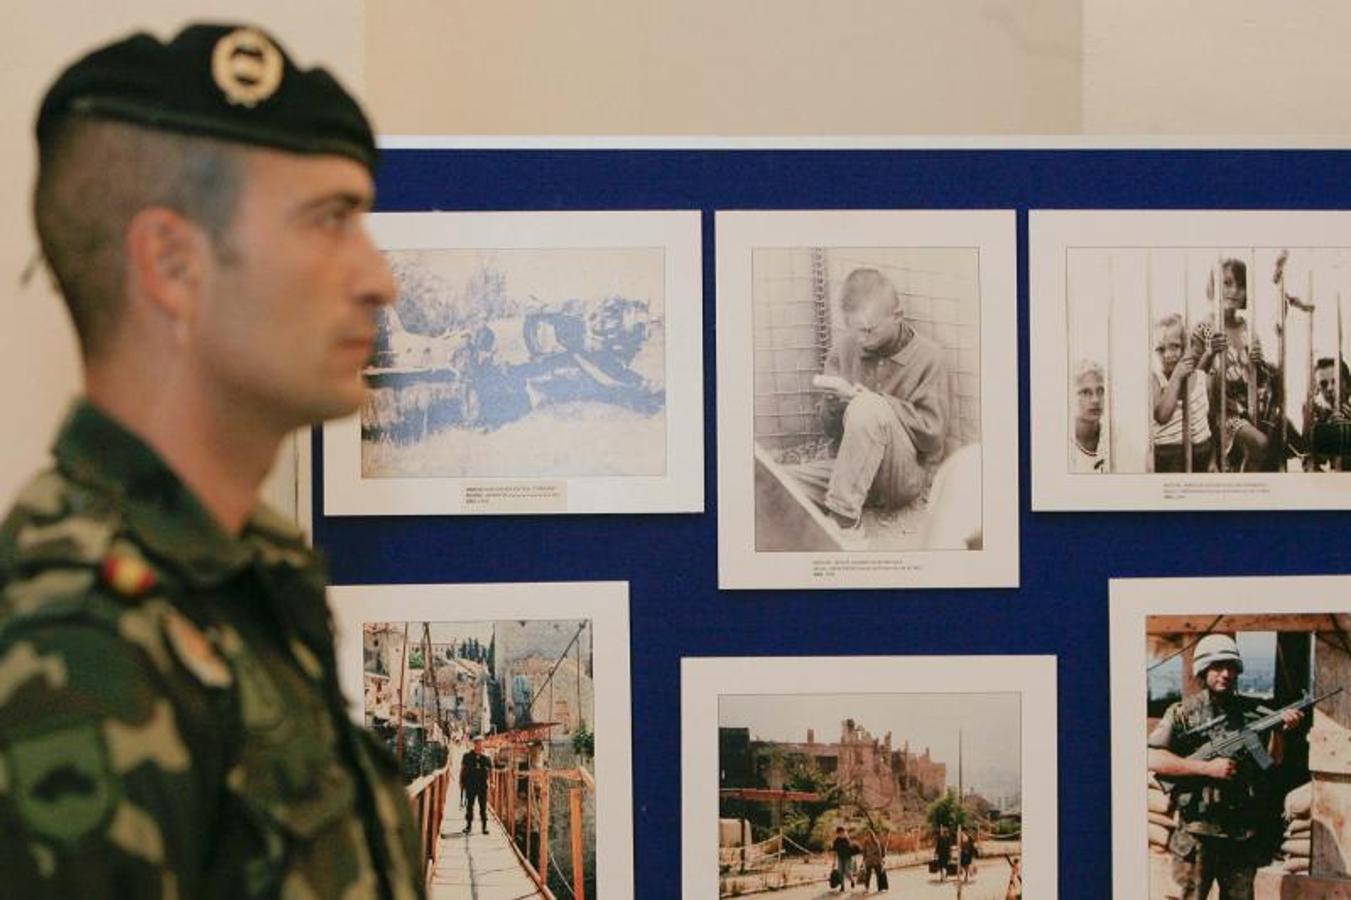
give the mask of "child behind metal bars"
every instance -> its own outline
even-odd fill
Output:
[[[1195,334],[1187,340],[1181,315],[1172,312],[1157,321],[1154,328],[1155,350],[1158,366],[1153,369],[1152,397],[1154,472],[1209,471],[1213,455],[1213,444],[1209,420],[1209,401],[1206,376],[1194,374],[1199,368],[1203,374],[1209,368],[1213,355],[1206,343]],[[1187,468],[1184,442],[1184,417],[1191,437],[1191,468]],[[1184,390],[1188,400],[1185,417],[1182,402]]]

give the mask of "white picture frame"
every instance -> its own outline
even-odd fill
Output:
[[[529,257],[575,257],[568,287],[538,275],[533,283],[542,291],[589,293],[514,299],[520,304],[538,302],[554,312],[575,299],[593,306],[620,282],[603,271],[606,256],[644,254],[658,266],[656,298],[642,298],[661,308],[662,358],[660,384],[651,394],[660,397],[663,434],[644,430],[644,458],[656,461],[634,472],[614,474],[609,470],[576,474],[571,467],[627,438],[623,427],[613,424],[601,439],[587,433],[586,423],[543,424],[507,439],[474,422],[459,429],[460,441],[478,444],[478,464],[495,466],[487,475],[422,464],[369,474],[370,463],[362,451],[378,442],[363,436],[361,414],[324,425],[323,511],[326,516],[371,515],[442,515],[699,512],[703,510],[702,286],[700,213],[688,211],[554,211],[545,212],[466,212],[372,213],[368,222],[377,246],[392,253],[478,252],[502,263],[509,292],[512,266]],[[559,456],[565,460],[517,475],[497,466],[502,457]],[[540,398],[523,374],[513,392],[533,416]],[[583,359],[577,367],[602,382],[614,379]],[[499,337],[499,348],[512,343],[520,356],[521,337]],[[469,454],[442,451],[451,465]],[[508,363],[502,368],[525,372],[529,365]],[[568,442],[562,449],[550,444],[551,435]],[[577,314],[577,327],[587,327],[585,314]],[[438,336],[418,336],[417,342],[436,341]],[[491,434],[498,443],[484,446]]]
[[[717,218],[719,587],[726,589],[787,588],[1014,587],[1018,585],[1018,455],[1015,222],[1012,211],[719,211]],[[906,547],[847,549],[813,540],[798,549],[759,550],[757,508],[756,479],[772,469],[759,433],[766,387],[763,347],[758,347],[755,320],[756,290],[767,290],[755,276],[756,254],[808,251],[819,247],[837,269],[855,259],[887,271],[893,282],[913,271],[903,262],[888,270],[887,260],[960,257],[963,300],[923,297],[931,310],[945,303],[947,320],[932,327],[951,331],[946,343],[931,339],[945,359],[954,388],[950,426],[962,425],[975,439],[947,457],[955,465],[959,456],[972,466],[949,482],[968,488],[953,490],[951,502],[934,502],[916,517]],[[796,490],[780,470],[778,496],[798,496],[790,513],[820,522],[823,510]],[[937,539],[922,533],[936,522],[939,507],[974,524]],[[836,315],[840,278],[827,273],[829,297],[817,296],[816,305]],[[905,284],[897,286],[903,309],[914,299]],[[829,342],[824,332],[814,339],[822,357]],[[802,386],[803,368],[795,391],[805,396],[812,388]],[[912,277],[933,282],[932,273],[916,272]]]
[[[1025,896],[1056,900],[1058,878],[1057,799],[1057,662],[1054,656],[1019,656],[728,657],[682,659],[681,676],[683,899],[704,900],[718,896],[719,740],[719,698],[735,695],[798,695],[879,694],[881,685],[922,685],[912,693],[1019,693],[1021,722],[1022,873]]]
[[[1219,617],[1224,616],[1278,617],[1284,615],[1348,614],[1345,598],[1351,587],[1351,576],[1268,576],[1262,577],[1168,578],[1111,579],[1109,583],[1110,686],[1113,900],[1154,900],[1150,896],[1147,772],[1148,697],[1147,674],[1150,661],[1147,645],[1147,620],[1153,616]]]
[[[588,619],[592,630],[596,808],[596,883],[602,896],[633,897],[633,807],[628,584],[623,582],[561,582],[553,583],[440,584],[335,586],[328,589],[335,627],[339,682],[354,721],[363,725],[363,622],[500,622],[510,620]]]
[[[1281,371],[1288,430],[1299,429],[1299,387],[1312,371],[1311,360],[1336,327],[1325,299],[1342,294],[1339,306],[1351,306],[1351,289],[1342,290],[1343,270],[1351,260],[1351,213],[1330,211],[1142,211],[1034,210],[1029,213],[1032,509],[1039,511],[1291,509],[1351,509],[1351,478],[1343,471],[1288,471],[1294,463],[1283,458],[1280,471],[1155,472],[1150,432],[1148,382],[1160,363],[1150,354],[1154,325],[1176,304],[1192,329],[1204,318],[1214,319],[1206,287],[1221,259],[1236,258],[1249,268],[1245,289],[1251,300],[1243,314],[1268,360],[1278,360],[1282,345],[1276,325],[1281,305],[1273,279],[1273,260],[1289,250],[1290,270],[1302,272],[1285,292],[1307,300],[1310,289],[1316,294],[1305,339],[1302,315],[1294,304],[1287,306],[1289,364]],[[1071,470],[1072,369],[1084,359],[1105,370],[1104,438],[1095,452],[1108,454],[1100,472]],[[1342,330],[1343,359],[1351,347],[1350,326]]]

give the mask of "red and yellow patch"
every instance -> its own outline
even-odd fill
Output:
[[[154,570],[143,560],[134,556],[119,554],[111,554],[104,559],[101,571],[103,580],[114,592],[129,598],[138,598],[149,592],[157,584]]]

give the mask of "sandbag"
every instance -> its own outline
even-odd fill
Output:
[[[1150,843],[1162,847],[1167,847],[1171,833],[1171,829],[1150,822],[1148,826],[1148,838]]]
[[[1171,816],[1156,812],[1151,811],[1148,815],[1149,822],[1171,830],[1177,825]]]
[[[1295,819],[1287,826],[1286,831],[1287,836],[1294,836],[1306,834],[1311,831],[1312,821],[1310,818]]]
[[[1312,781],[1288,793],[1284,802],[1284,808],[1287,819],[1307,818],[1311,815],[1312,797]]]
[[[1282,869],[1286,872],[1294,874],[1298,874],[1307,873],[1310,868],[1310,860],[1306,857],[1296,857],[1285,860],[1281,864]]]
[[[1288,839],[1282,843],[1281,848],[1282,853],[1289,857],[1303,857],[1308,858],[1311,854],[1311,839],[1307,837],[1303,838],[1294,838]]]
[[[1171,804],[1168,796],[1163,791],[1155,789],[1148,790],[1148,810],[1153,813],[1169,813]]]

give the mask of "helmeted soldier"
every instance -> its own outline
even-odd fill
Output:
[[[290,430],[356,410],[362,396],[361,369],[372,350],[376,311],[395,297],[391,274],[362,226],[372,199],[376,151],[371,128],[356,102],[324,70],[300,70],[267,34],[250,27],[196,24],[166,43],[142,33],[94,51],[68,68],[47,92],[36,123],[40,164],[33,205],[44,256],[72,315],[81,350],[86,396],[74,405],[55,443],[55,468],[31,482],[0,529],[0,867],[5,895],[28,898],[418,897],[423,891],[406,795],[388,753],[350,722],[338,683],[323,569],[297,530],[257,503],[258,487]]]
[[[1230,758],[1192,759],[1187,758],[1208,740],[1203,726],[1221,721],[1230,729],[1240,729],[1266,713],[1257,699],[1237,693],[1237,680],[1244,666],[1234,637],[1217,633],[1204,635],[1194,647],[1193,674],[1202,689],[1168,708],[1148,738],[1148,766],[1169,787],[1179,821],[1170,841],[1174,877],[1182,889],[1182,900],[1201,900],[1210,896],[1211,886],[1218,883],[1221,900],[1251,899],[1256,867],[1262,863],[1259,836],[1266,823],[1257,771]],[[1298,726],[1304,715],[1292,710],[1282,716],[1285,731]],[[1279,730],[1272,734],[1272,756],[1279,759],[1282,739]]]

